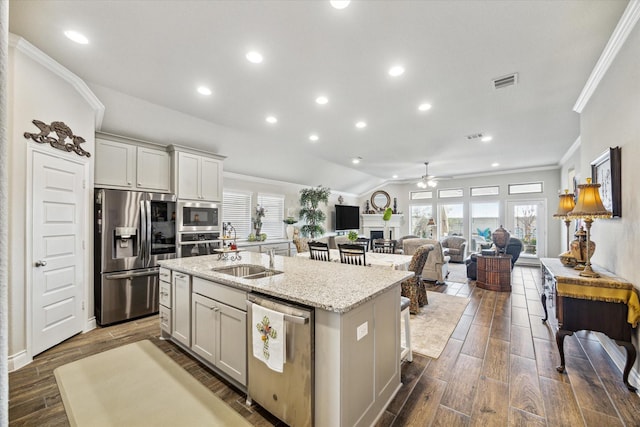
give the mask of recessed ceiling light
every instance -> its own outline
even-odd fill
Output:
[[[197,88],[197,90],[198,92],[203,95],[208,96],[212,94],[212,92],[209,88],[204,86],[201,86]]]
[[[251,62],[257,64],[261,63],[263,60],[263,56],[259,52],[253,51],[251,51],[246,54],[246,59]]]
[[[359,121],[354,125],[358,128],[361,129],[366,127],[367,125],[367,123],[363,121]]]
[[[328,103],[329,101],[327,97],[325,96],[320,96],[316,98],[315,102],[318,104],[323,105]]]
[[[428,103],[423,103],[419,105],[418,108],[419,111],[427,111],[431,109],[432,107],[432,105]]]
[[[489,142],[493,139],[492,136],[483,136],[481,139],[482,142]]]
[[[498,167],[499,165],[499,163],[495,162],[490,165],[493,167]]]
[[[336,9],[342,9],[346,8],[349,5],[350,1],[351,0],[330,0],[330,5]]]
[[[355,164],[359,164],[361,162],[362,158],[363,157],[359,157],[352,159],[352,163]]]
[[[64,32],[64,33],[66,37],[75,42],[81,44],[88,44],[89,42],[88,38],[82,34],[78,32],[72,30],[68,30]]]
[[[397,177],[398,179],[398,175],[393,175],[392,178],[396,179]]]
[[[314,142],[318,141],[319,140],[319,136],[316,134],[312,134],[309,136],[309,140],[313,141]]]
[[[397,77],[403,74],[405,71],[404,67],[400,65],[396,65],[389,69],[388,74],[393,77]]]
[[[273,124],[277,123],[278,120],[277,119],[275,116],[267,116],[266,119],[267,122],[271,124]]]

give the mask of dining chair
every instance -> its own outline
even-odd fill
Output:
[[[341,263],[366,266],[366,249],[363,245],[359,244],[342,244],[338,246]]]
[[[372,252],[395,254],[396,241],[387,239],[374,239],[372,245]]]
[[[409,270],[414,272],[414,276],[407,279],[401,283],[401,295],[410,299],[410,305],[409,310],[411,314],[417,314],[420,307],[428,304],[425,285],[421,278],[421,274],[429,254],[434,248],[434,246],[430,244],[426,244],[417,248],[413,255],[409,266]]]
[[[368,252],[369,250],[370,239],[365,237],[360,237],[356,239],[354,243],[357,244],[363,245],[365,247],[365,251]]]
[[[330,257],[330,253],[328,243],[326,243],[315,241],[309,241],[308,244],[310,255],[310,259],[320,261],[331,261]]]

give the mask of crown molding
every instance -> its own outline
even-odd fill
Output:
[[[9,45],[18,50],[67,82],[78,92],[94,111],[95,117],[95,125],[97,131],[101,128],[104,115],[105,107],[90,89],[85,82],[76,75],[23,38],[11,33],[9,35]]]
[[[569,148],[559,161],[558,165],[561,166],[567,163],[570,157],[580,148],[581,144],[581,137],[579,136]]]
[[[640,0],[631,0],[622,15],[618,23],[585,85],[573,108],[577,113],[581,113],[595,91],[626,40],[640,17]]]

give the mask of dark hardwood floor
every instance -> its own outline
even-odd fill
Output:
[[[628,391],[622,382],[621,375],[593,333],[584,332],[566,338],[567,374],[560,374],[554,369],[559,362],[553,326],[542,323],[543,311],[539,298],[541,285],[540,270],[536,268],[516,267],[513,272],[513,292],[499,293],[476,288],[473,283],[450,283],[429,290],[469,297],[470,302],[442,355],[436,360],[416,354],[412,363],[404,363],[402,367],[402,387],[376,426],[582,426],[640,426],[640,396]],[[261,426],[283,425],[258,406],[246,407],[244,395],[187,355],[172,343],[159,340],[158,316],[146,318],[96,330],[72,338],[36,357],[33,363],[9,375],[10,392],[9,415],[10,426],[69,426],[53,373],[54,368],[72,361],[138,340],[149,339],[254,425]],[[555,318],[548,322],[555,326]]]

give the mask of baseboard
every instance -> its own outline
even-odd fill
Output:
[[[623,372],[626,361],[626,352],[612,340],[602,333],[595,333],[595,334],[603,347],[621,373]],[[640,373],[634,368],[632,368],[629,375],[629,383],[639,388],[636,394],[640,395]]]
[[[33,357],[28,356],[26,349],[8,357],[8,372],[12,372],[21,368],[27,365],[33,361]]]
[[[92,317],[87,320],[87,321],[83,330],[83,333],[85,333],[97,328],[97,322],[95,316]]]

